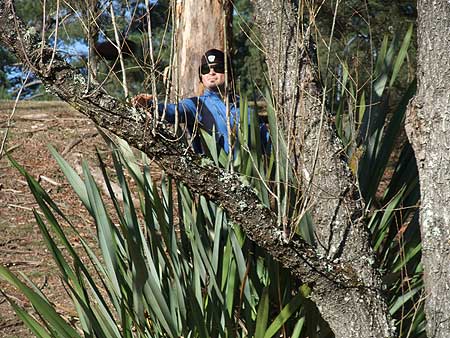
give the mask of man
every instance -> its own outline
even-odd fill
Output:
[[[237,134],[240,116],[239,105],[239,99],[233,92],[232,80],[230,63],[228,62],[229,85],[227,89],[225,83],[225,56],[222,51],[215,49],[210,49],[204,53],[201,59],[201,63],[199,69],[199,77],[204,87],[204,91],[201,96],[184,99],[177,104],[159,104],[157,108],[159,114],[164,116],[167,121],[171,123],[175,123],[177,114],[180,122],[185,122],[189,133],[192,137],[192,146],[195,152],[199,153],[203,153],[203,149],[200,140],[198,128],[200,128],[212,135],[214,130],[217,144],[228,154],[234,145]],[[134,106],[151,107],[151,96],[147,94],[140,94],[133,99]],[[260,127],[264,147],[267,143],[268,135],[267,129],[263,123]],[[229,129],[227,123],[227,110],[226,103],[228,93],[229,111]]]

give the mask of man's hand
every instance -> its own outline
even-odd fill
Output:
[[[141,108],[151,108],[151,103],[153,99],[153,96],[149,94],[145,93],[140,93],[132,98],[131,102],[134,107]]]

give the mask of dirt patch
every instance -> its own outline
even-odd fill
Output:
[[[95,228],[91,219],[70,187],[48,149],[50,143],[72,166],[80,167],[82,159],[88,160],[92,167],[97,166],[96,149],[107,159],[109,151],[92,122],[62,102],[19,102],[11,119],[14,103],[9,101],[0,101],[0,136],[3,141],[7,129],[8,133],[5,147],[13,158],[38,180],[65,214],[71,218],[82,235],[95,241]],[[58,270],[46,248],[33,215],[33,209],[38,207],[28,188],[25,180],[17,170],[12,166],[4,155],[0,160],[0,264],[8,267],[17,273],[23,273],[31,279],[51,301],[59,312],[69,316],[74,313],[70,303],[66,301],[68,297],[60,278]],[[0,295],[0,337],[19,337],[24,338],[33,336],[22,324],[4,297]],[[21,306],[30,307],[25,298],[0,280],[0,289],[9,295]]]

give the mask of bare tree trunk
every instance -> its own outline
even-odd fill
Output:
[[[381,295],[381,280],[374,267],[374,254],[369,243],[367,230],[362,218],[363,204],[355,181],[343,156],[343,149],[334,131],[333,123],[324,106],[321,86],[317,80],[315,54],[315,47],[310,37],[310,28],[304,24],[302,13],[314,9],[292,8],[289,1],[277,0],[264,1],[254,0],[258,24],[263,42],[275,99],[279,122],[288,143],[288,150],[295,173],[299,179],[303,196],[301,208],[310,212],[316,229],[317,253],[331,260],[349,264],[362,285],[368,286],[374,292],[364,295],[340,288],[326,288],[329,292],[313,291],[313,298],[321,313],[337,337],[390,337],[392,333],[387,307]]]
[[[225,29],[230,33],[231,7],[231,3],[227,0],[205,0],[201,1],[193,0],[184,0],[176,2],[176,56],[174,62],[174,87],[178,89],[176,95],[179,97],[185,97],[198,95],[201,91],[201,87],[198,70],[201,55],[208,50],[214,48],[223,50],[226,42],[225,38],[229,39],[229,33],[226,38]]]
[[[418,167],[421,197],[420,219],[422,238],[422,259],[424,270],[424,282],[426,291],[425,306],[425,311],[427,319],[427,333],[429,338],[445,338],[450,337],[450,153],[450,8],[450,2],[443,0],[432,1],[418,0],[418,92],[411,104],[408,112],[406,130],[414,149]]]

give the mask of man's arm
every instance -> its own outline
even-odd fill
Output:
[[[178,104],[170,103],[162,103],[158,104],[157,109],[159,116],[163,116],[166,121],[170,123],[176,123],[176,116],[178,113],[178,122],[184,122],[189,118],[196,119],[197,117],[197,108],[194,104],[192,100],[188,99],[183,99]],[[131,102],[134,107],[141,108],[147,110],[147,114],[152,114],[154,108],[153,99],[153,95],[145,93],[141,93],[132,98]]]

